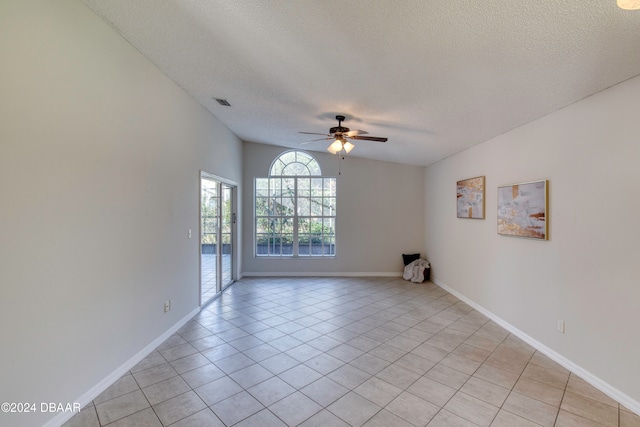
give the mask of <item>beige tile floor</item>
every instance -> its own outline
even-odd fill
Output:
[[[68,422],[64,427],[121,426],[304,426],[382,426],[477,427],[593,426],[640,427],[640,418],[433,283],[414,284],[393,278],[253,278],[240,280]]]

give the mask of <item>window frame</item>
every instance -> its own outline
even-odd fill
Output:
[[[253,250],[255,258],[270,259],[300,258],[331,259],[337,257],[336,232],[336,223],[337,181],[336,177],[322,175],[320,165],[314,157],[305,151],[297,150],[289,150],[277,156],[272,163],[267,177],[254,177],[253,208]],[[267,253],[259,253],[259,240],[267,238]],[[268,234],[264,225],[270,223],[267,227],[280,227],[279,232]],[[303,174],[289,175],[282,174],[288,170],[303,171]],[[271,209],[273,214],[260,214],[260,203],[267,211]],[[291,232],[282,232],[285,225],[291,228]],[[305,162],[298,162],[298,154],[301,154]],[[290,238],[291,249],[285,248]],[[308,224],[304,233],[301,232],[304,227],[304,223]],[[300,166],[306,166],[306,174]],[[307,201],[308,208],[304,205],[303,201]],[[321,241],[319,245],[313,241]],[[300,211],[304,206],[305,212]],[[319,246],[319,253],[315,252]],[[283,160],[292,160],[287,163]],[[265,221],[260,225],[261,219]]]

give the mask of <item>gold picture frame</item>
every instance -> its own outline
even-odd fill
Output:
[[[542,180],[502,186],[498,187],[497,209],[498,234],[509,236],[522,237],[543,240],[548,240],[549,236],[548,227],[548,180]]]
[[[457,217],[460,218],[481,219],[485,219],[485,176],[480,176],[459,181],[457,181]]]

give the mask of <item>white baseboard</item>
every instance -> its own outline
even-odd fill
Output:
[[[431,281],[489,318],[502,327],[554,361],[578,376],[605,394],[618,402],[637,414],[640,414],[640,402],[637,401],[586,370],[528,335],[465,296],[438,280],[432,278]]]
[[[74,401],[78,403],[83,408],[134,367],[168,338],[171,336],[191,319],[200,311],[200,306],[189,313],[161,335],[145,347],[97,384]],[[59,427],[75,415],[75,412],[60,412],[42,427]]]
[[[299,271],[301,272],[243,272],[243,277],[402,277],[402,272],[305,272]]]

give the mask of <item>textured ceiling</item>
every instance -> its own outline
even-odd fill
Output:
[[[234,0],[83,0],[90,8],[112,25],[132,44],[243,140],[320,151],[329,144],[322,141],[300,146],[299,143],[313,138],[298,131],[325,132],[337,125],[334,116],[341,113],[348,118],[343,125],[389,139],[386,144],[360,140],[350,155],[425,166],[538,118],[627,79],[640,74],[640,11],[622,11],[613,0],[427,0],[342,0]],[[221,107],[213,98],[227,98],[233,107]]]

